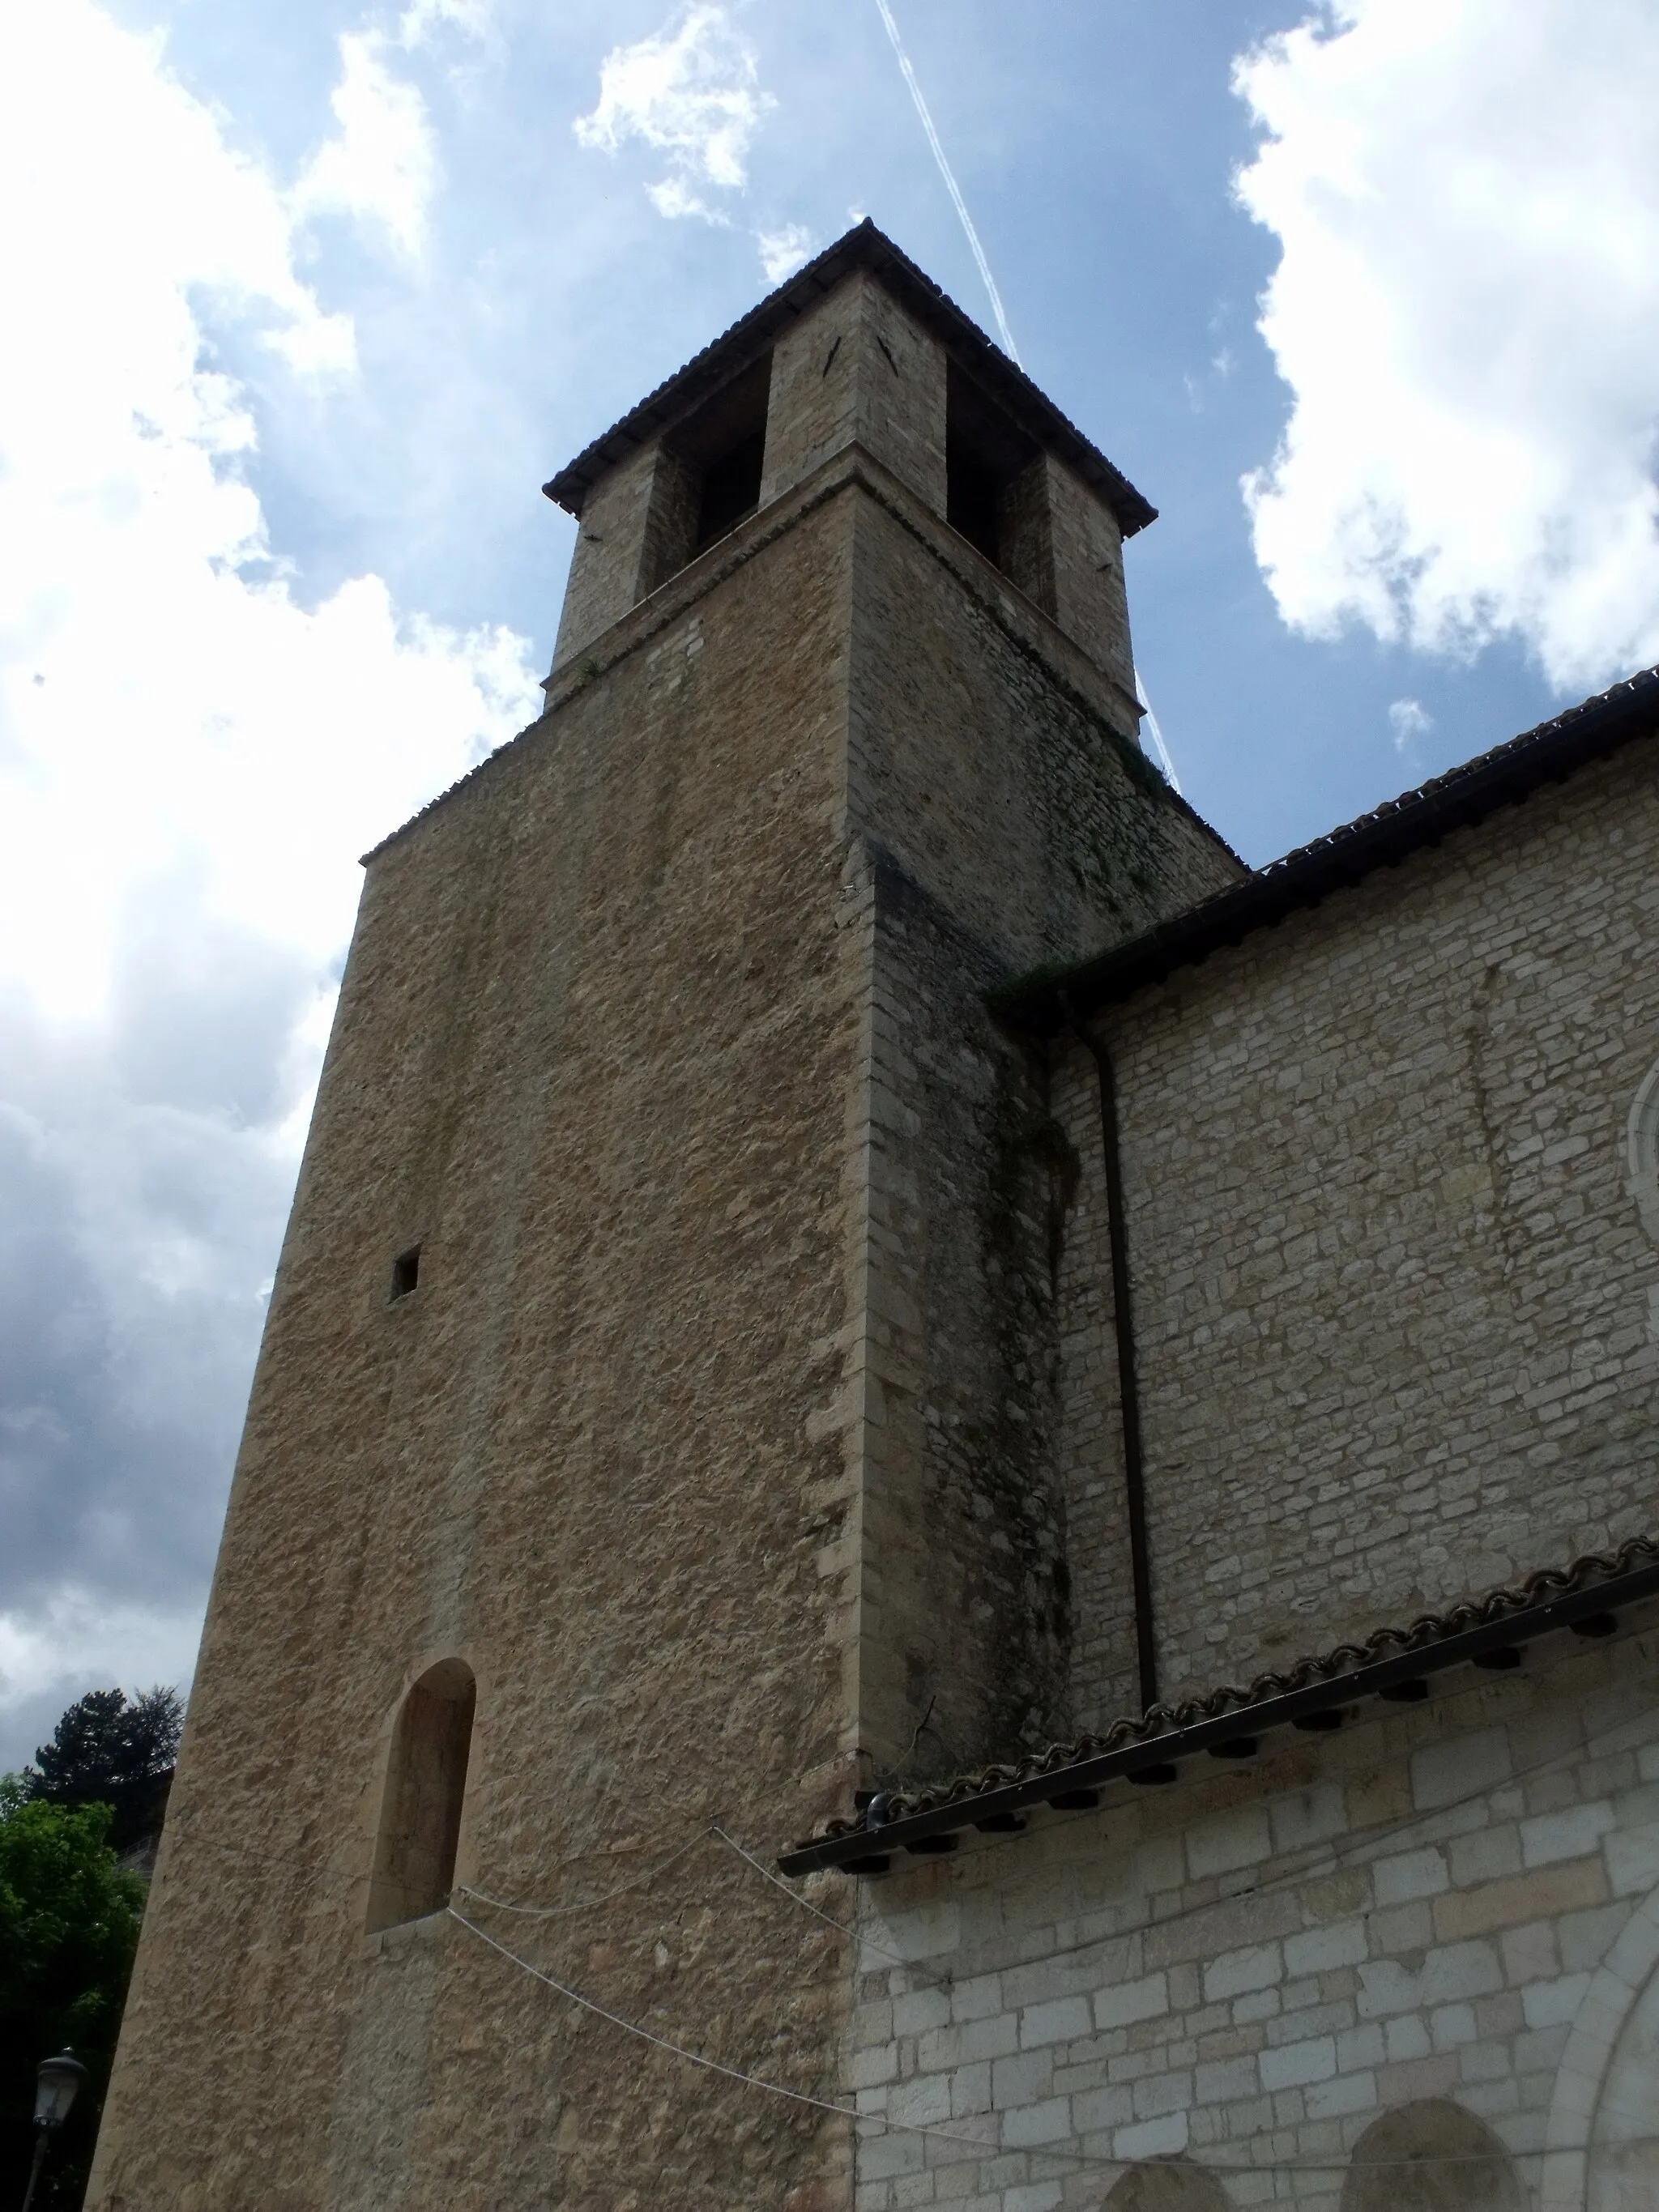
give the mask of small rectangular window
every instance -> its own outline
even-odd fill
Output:
[[[398,1255],[393,1263],[390,1297],[392,1303],[408,1296],[417,1288],[421,1246],[416,1245]]]

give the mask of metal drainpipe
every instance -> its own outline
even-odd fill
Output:
[[[1063,996],[1061,1002],[1073,1031],[1093,1058],[1097,1073],[1121,1414],[1121,1425],[1138,1672],[1143,1710],[1159,1701],[1146,1493],[1143,1443],[1137,1373],[1115,1069],[1106,1045],[1084,1024]]]

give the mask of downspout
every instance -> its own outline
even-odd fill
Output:
[[[1093,1058],[1097,1073],[1113,1293],[1114,1320],[1119,1371],[1121,1429],[1139,1686],[1143,1710],[1150,1710],[1159,1700],[1145,1480],[1144,1449],[1137,1372],[1115,1077],[1109,1053],[1104,1043],[1082,1023],[1064,995],[1060,1000],[1074,1033]]]

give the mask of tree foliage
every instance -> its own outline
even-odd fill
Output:
[[[105,1804],[58,1804],[35,1796],[32,1782],[9,1775],[0,1781],[0,2204],[21,2202],[33,2144],[32,2114],[36,2069],[41,2059],[69,2045],[88,2068],[90,2077],[49,2156],[35,2202],[41,2212],[80,2206],[143,1912],[145,1886],[138,1877],[121,1872],[109,1839],[112,1817]]]
[[[93,1692],[69,1708],[58,1723],[51,1744],[37,1748],[35,1766],[24,1770],[31,1796],[60,1805],[104,1803],[112,1808],[112,1841],[120,1852],[159,1827],[182,1726],[183,1705],[175,1687],[158,1686],[129,1701],[120,1688]]]

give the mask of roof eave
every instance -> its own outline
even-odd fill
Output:
[[[629,449],[646,442],[743,368],[781,331],[854,269],[864,268],[884,276],[920,318],[963,355],[1005,407],[1102,493],[1126,538],[1156,520],[1157,509],[951,300],[867,218],[777,289],[552,477],[542,488],[547,496],[574,516],[594,483]]]
[[[1127,1780],[1233,1740],[1255,1737],[1390,1692],[1597,1617],[1609,1615],[1659,1594],[1659,1560],[1650,1562],[1574,1590],[1289,1692],[1231,1705],[1224,1711],[1010,1783],[971,1791],[872,1829],[866,1826],[804,1842],[779,1856],[781,1872],[796,1877],[831,1869],[856,1873],[881,1873],[892,1855],[989,1821],[1000,1824],[1027,1809],[1095,1792],[1111,1781]]]
[[[1659,668],[1648,670],[1281,860],[1136,939],[1069,969],[1019,978],[993,994],[992,1009],[1011,1026],[1034,1036],[1050,1036],[1085,1017],[1327,898],[1516,802],[1659,727]]]

